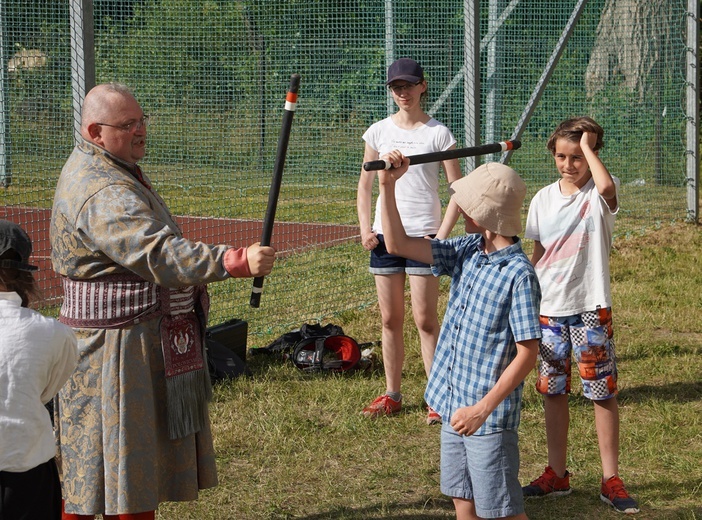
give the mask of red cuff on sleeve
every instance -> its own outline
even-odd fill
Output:
[[[249,267],[247,257],[247,248],[243,247],[244,248],[231,248],[226,251],[223,258],[223,265],[227,272],[233,277],[252,277]]]

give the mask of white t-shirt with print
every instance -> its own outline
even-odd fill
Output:
[[[442,217],[441,202],[439,196],[439,179],[440,163],[435,162],[411,166],[396,184],[395,194],[398,210],[407,235],[418,237],[436,233],[440,227]],[[432,118],[425,124],[411,130],[406,130],[399,127],[389,117],[370,126],[363,136],[363,140],[381,156],[397,149],[407,156],[447,150],[457,142],[447,126]],[[375,207],[375,215],[372,228],[374,232],[382,234],[380,199],[378,197]]]
[[[563,195],[557,182],[543,188],[535,195],[530,204],[524,236],[540,242],[544,249],[544,254],[535,266],[542,291],[540,313],[548,317],[568,316],[611,306],[609,259],[615,218],[619,205],[612,211],[598,192],[592,177],[583,188],[571,195]],[[618,190],[619,178],[612,177]]]

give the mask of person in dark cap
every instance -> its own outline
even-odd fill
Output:
[[[413,317],[418,331],[423,362],[427,376],[430,370],[439,332],[438,308],[439,280],[433,276],[428,264],[390,254],[385,245],[381,220],[381,201],[377,199],[372,217],[372,193],[377,172],[362,170],[358,184],[357,207],[362,246],[370,252],[370,272],[374,275],[382,323],[382,355],[386,379],[386,390],[361,411],[367,418],[396,414],[402,407],[401,378],[405,353],[405,345],[403,333],[405,310],[405,284],[409,277]],[[428,89],[423,68],[414,59],[401,58],[390,64],[386,84],[398,109],[394,114],[372,125],[362,136],[365,143],[364,162],[377,160],[381,155],[397,149],[408,155],[414,155],[448,150],[456,147],[456,140],[449,129],[424,111],[423,106]],[[458,210],[454,203],[450,203],[442,220],[442,207],[439,192],[441,166],[449,183],[462,177],[457,159],[411,166],[408,172],[397,184],[397,203],[407,234],[413,237],[428,237],[447,238],[458,219]],[[426,418],[428,424],[441,423],[440,415],[429,407]]]
[[[61,489],[55,458],[56,450],[50,417],[45,406],[69,378],[77,363],[76,337],[70,328],[27,307],[39,293],[33,274],[37,267],[29,263],[32,247],[30,238],[20,226],[7,220],[0,220],[0,338],[0,518],[57,520],[61,518]]]

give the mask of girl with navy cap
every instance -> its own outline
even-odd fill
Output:
[[[362,169],[358,185],[357,208],[363,247],[370,252],[370,272],[374,274],[382,322],[382,355],[386,379],[386,392],[375,399],[362,412],[365,416],[374,417],[396,414],[402,407],[401,377],[405,353],[403,330],[405,310],[405,283],[409,277],[412,313],[418,330],[425,372],[429,374],[439,332],[437,305],[439,290],[439,280],[433,276],[429,265],[392,255],[387,252],[384,241],[379,197],[375,203],[374,216],[372,216],[372,191],[376,176],[376,171],[367,172]],[[424,111],[423,105],[427,95],[427,84],[422,67],[412,58],[400,58],[389,66],[386,84],[397,107],[394,114],[370,126],[363,136],[365,147],[363,162],[373,161],[394,150],[399,150],[407,156],[448,150],[456,147],[456,140],[449,129]],[[450,202],[442,221],[442,207],[439,195],[440,171],[442,167],[448,184],[462,177],[458,161],[453,160],[411,166],[397,184],[397,203],[403,224],[409,236],[447,238],[458,218],[458,210],[454,203]],[[440,415],[429,408],[427,412],[427,424],[441,423]]]

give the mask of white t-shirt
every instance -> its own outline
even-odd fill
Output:
[[[599,194],[592,177],[581,190],[569,196],[562,194],[558,181],[545,187],[535,195],[530,204],[525,231],[525,238],[539,241],[546,251],[535,266],[542,291],[540,311],[542,315],[555,317],[568,316],[611,306],[609,259],[615,219],[619,206],[612,212],[607,203]],[[612,177],[618,190],[619,178]]]
[[[21,307],[21,297],[16,292],[0,292],[0,471],[24,472],[50,460],[57,454],[49,413],[43,405],[49,402],[68,379],[76,366],[78,358],[76,338],[71,328],[34,310]]]
[[[396,184],[395,192],[397,205],[403,225],[408,236],[421,237],[432,234],[436,234],[440,227],[442,218],[441,203],[439,196],[439,179],[440,163],[435,162],[411,166]],[[447,150],[457,142],[449,129],[438,121],[432,118],[425,124],[411,130],[406,130],[399,127],[389,117],[370,126],[363,136],[363,140],[381,156],[397,149],[407,156]],[[374,222],[372,228],[375,233],[382,234],[380,198],[376,201]]]

